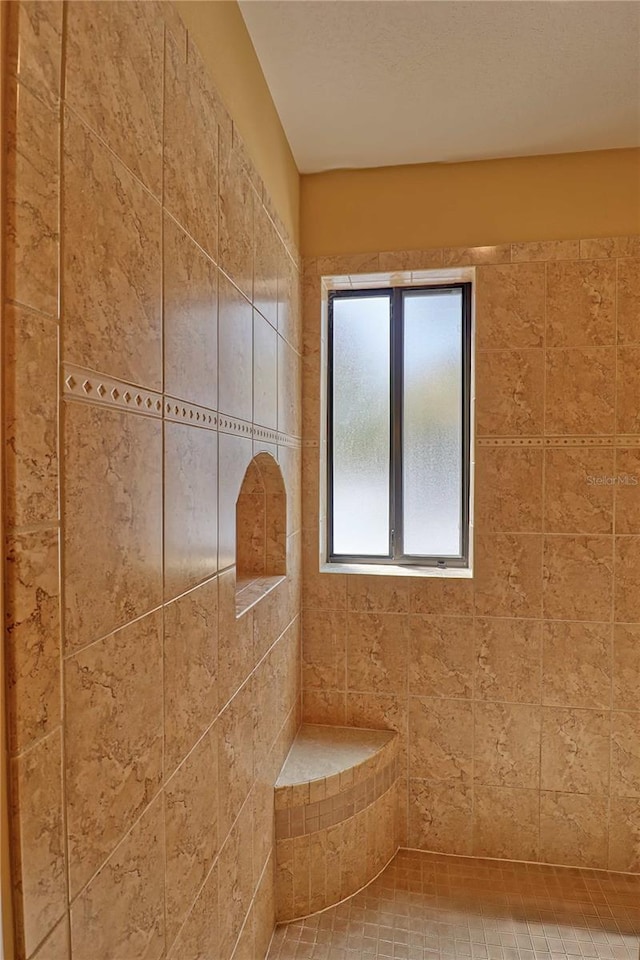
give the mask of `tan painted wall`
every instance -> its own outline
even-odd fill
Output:
[[[628,235],[640,233],[640,151],[631,149],[448,164],[431,164],[335,171],[301,177],[301,247],[304,256],[314,256],[436,247],[459,247],[533,240]]]
[[[180,0],[176,5],[206,65],[246,144],[247,148],[281,218],[294,241],[298,243],[299,199],[300,186],[298,170],[239,8],[235,0],[221,0],[205,3],[194,0]]]

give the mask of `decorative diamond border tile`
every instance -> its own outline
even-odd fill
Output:
[[[302,446],[302,439],[261,426],[167,395],[163,395],[93,371],[66,363],[63,367],[63,396],[69,400],[100,404],[174,422],[186,423],[193,426],[298,449]]]
[[[476,437],[475,443],[479,447],[631,447],[640,446],[640,436],[632,435],[610,435],[606,436],[563,436],[531,437]]]
[[[63,365],[63,394],[70,399],[94,403],[124,409],[143,415],[162,418],[162,395],[76,366]]]

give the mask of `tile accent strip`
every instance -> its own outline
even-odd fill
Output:
[[[640,446],[640,435],[621,435],[609,436],[562,436],[540,437],[476,437],[476,445],[480,447],[580,447],[631,447]]]
[[[75,365],[65,364],[63,368],[63,393],[67,399],[109,406],[174,422],[185,422],[190,425],[294,448],[301,448],[302,438],[295,437],[236,418],[183,400],[144,389],[123,381]]]
[[[399,764],[397,756],[381,770],[346,790],[331,797],[295,807],[276,810],[275,840],[291,839],[312,833],[340,823],[350,818],[379,799],[397,781]]]
[[[217,430],[218,420],[218,416],[216,412],[210,409],[192,404],[186,403],[178,399],[165,395],[164,400],[164,419],[175,422],[187,422],[191,425],[213,430]]]
[[[125,382],[71,365],[63,365],[63,391],[65,396],[70,399],[126,409],[132,412],[158,418],[162,417],[162,396],[157,393],[131,385]]]

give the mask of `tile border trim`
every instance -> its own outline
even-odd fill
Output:
[[[137,387],[129,383],[73,365],[63,364],[63,395],[68,399],[128,410],[134,413],[161,419],[163,414],[163,402],[161,394]]]
[[[175,397],[138,387],[128,382],[75,365],[64,363],[63,368],[63,397],[68,400],[110,407],[170,422],[185,423],[191,426],[292,448],[302,448],[302,439],[225,414],[213,409],[187,402]]]
[[[633,447],[640,446],[640,435],[608,435],[606,436],[565,436],[537,437],[476,437],[476,447]]]

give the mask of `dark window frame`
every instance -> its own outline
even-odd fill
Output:
[[[402,286],[339,290],[330,291],[328,297],[328,355],[326,429],[327,443],[327,563],[433,567],[443,569],[466,569],[469,565],[469,551],[471,451],[470,446],[471,429],[472,283],[465,281],[414,286]],[[402,436],[403,414],[403,374],[404,297],[412,293],[436,293],[444,290],[461,290],[462,388],[461,394],[462,416],[462,480],[460,553],[455,556],[412,556],[404,553],[403,494],[403,445]],[[364,298],[386,296],[390,301],[390,437],[389,464],[389,550],[387,556],[355,555],[336,554],[333,550],[333,400],[334,388],[333,353],[333,305],[335,300],[350,298]]]

